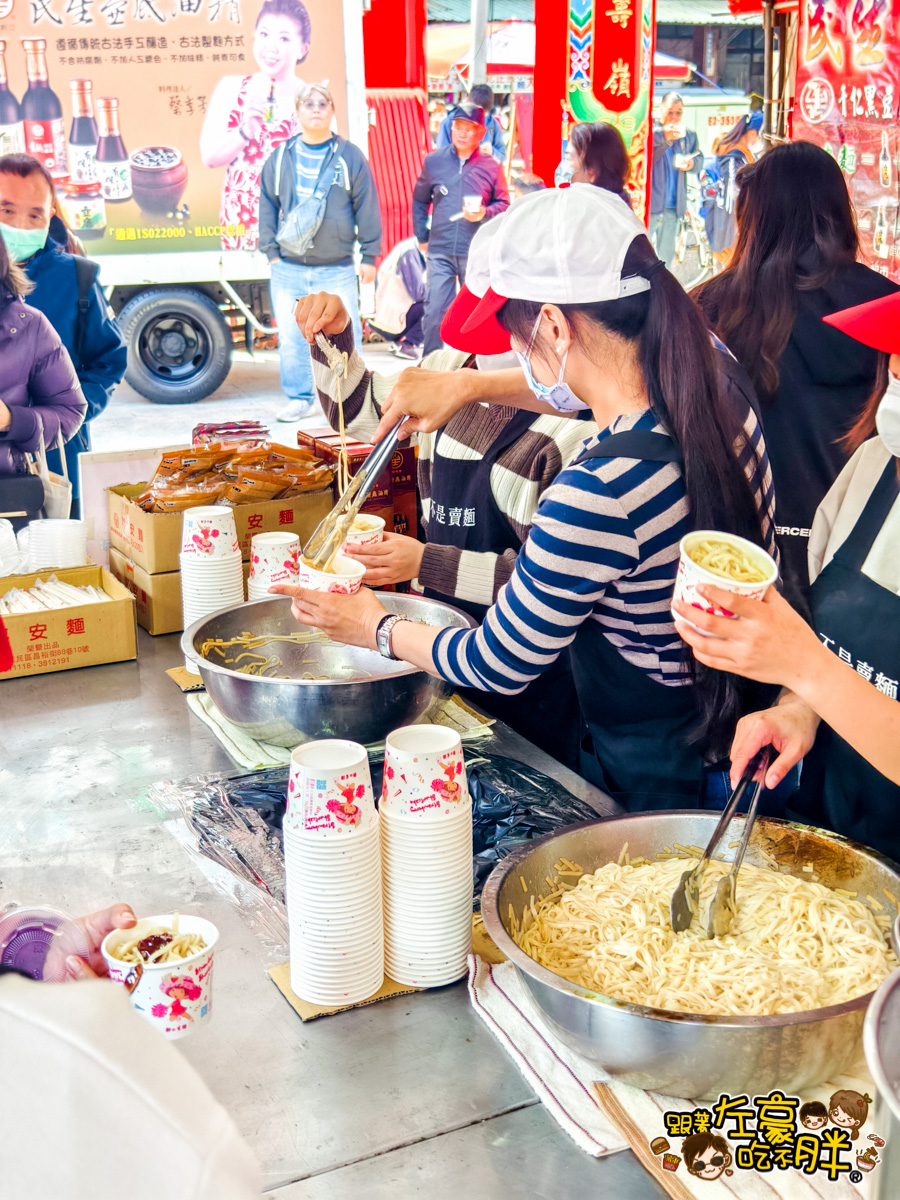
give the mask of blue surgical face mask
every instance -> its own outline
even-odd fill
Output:
[[[546,385],[539,382],[534,378],[530,364],[530,357],[541,319],[540,313],[532,330],[526,353],[513,351],[524,373],[528,387],[539,401],[546,403],[560,412],[572,412],[586,410],[590,407],[579,399],[563,379],[568,350],[562,356],[557,382],[552,385]]]
[[[0,223],[0,233],[6,246],[10,259],[17,262],[23,262],[39,251],[45,246],[49,231],[49,226],[29,229],[21,229]]]

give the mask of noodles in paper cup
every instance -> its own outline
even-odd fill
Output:
[[[773,558],[759,546],[737,535],[701,529],[686,535],[680,543],[680,556],[673,597],[684,604],[718,616],[733,616],[730,611],[715,606],[698,592],[699,585],[710,584],[751,599],[762,600],[769,586],[778,579],[778,568]],[[689,625],[704,636],[718,636],[699,629],[688,621]],[[685,619],[672,610],[676,619]]]
[[[211,1016],[213,958],[218,936],[218,929],[206,919],[182,914],[171,913],[142,919],[129,929],[117,929],[108,934],[100,947],[111,979],[124,985],[136,1010],[170,1040],[179,1039],[193,1031]],[[136,949],[137,943],[166,931],[176,935],[169,947],[160,946],[146,962],[142,953]]]

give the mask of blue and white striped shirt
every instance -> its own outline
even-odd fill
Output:
[[[295,152],[297,179],[297,195],[298,199],[313,195],[324,159],[331,151],[334,139],[330,138],[325,142],[314,145],[308,144],[300,137],[295,144]]]
[[[584,620],[598,620],[604,634],[625,659],[659,682],[676,686],[687,683],[682,643],[669,610],[679,558],[679,542],[691,528],[683,475],[679,464],[617,458],[591,460],[565,468],[542,497],[527,541],[518,555],[513,574],[477,631],[444,630],[434,642],[434,662],[440,674],[455,685],[515,695],[545,670],[574,639]],[[763,437],[756,417],[749,408],[742,441],[735,449],[755,497],[767,550],[774,554],[774,492]],[[612,434],[637,429],[666,432],[649,410],[622,415],[585,446],[589,448]]]

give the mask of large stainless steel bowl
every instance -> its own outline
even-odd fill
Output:
[[[544,1019],[567,1045],[602,1066],[611,1076],[635,1086],[685,1098],[715,1098],[721,1093],[759,1095],[776,1087],[791,1094],[838,1075],[858,1051],[865,1012],[872,992],[844,1004],[812,1011],[765,1017],[731,1017],[684,1014],[623,1002],[574,985],[539,965],[518,947],[510,935],[510,908],[520,923],[530,897],[543,895],[561,855],[590,872],[617,858],[626,842],[629,856],[652,858],[674,844],[706,846],[719,815],[712,812],[674,811],[649,813],[582,824],[530,843],[501,861],[483,888],[482,911],[487,931],[518,970]],[[884,900],[882,887],[900,897],[898,867],[870,850],[834,835],[784,821],[760,819],[752,832],[745,862],[771,867],[773,857],[786,873],[808,879],[801,867],[812,862],[819,882]],[[722,844],[736,844],[742,831],[743,817],[734,821]],[[731,859],[735,850],[726,848],[720,857]]]
[[[224,716],[254,738],[288,748],[323,736],[348,738],[366,744],[382,741],[393,728],[417,722],[453,690],[449,684],[403,662],[392,662],[374,651],[346,646],[312,644],[307,646],[275,642],[259,647],[259,652],[282,659],[287,680],[246,675],[202,656],[199,649],[207,638],[231,638],[246,631],[258,636],[286,634],[310,628],[299,624],[292,618],[290,597],[274,597],[217,612],[194,623],[182,635],[182,651],[196,664],[209,696]],[[475,624],[468,615],[452,606],[405,594],[377,593],[386,609],[434,625],[470,628]],[[341,668],[350,666],[371,676],[352,682],[339,679]],[[302,679],[303,674],[335,674],[338,678],[326,680]]]

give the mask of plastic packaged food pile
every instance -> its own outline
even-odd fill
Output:
[[[233,442],[253,443],[267,441],[269,437],[269,428],[255,420],[229,421],[215,423],[198,423],[192,431],[192,442],[194,446],[220,442],[234,443]]]
[[[15,588],[0,596],[0,615],[4,616],[36,612],[107,601],[111,599],[102,589],[92,586],[75,586],[58,580],[54,574],[46,580],[37,579],[34,585],[26,590]]]
[[[215,442],[164,453],[153,477],[145,491],[134,500],[145,512],[170,513],[201,505],[226,504],[233,505],[293,497],[302,493],[318,491],[331,485],[334,468],[325,464],[306,447],[289,447],[267,442],[254,442]]]

